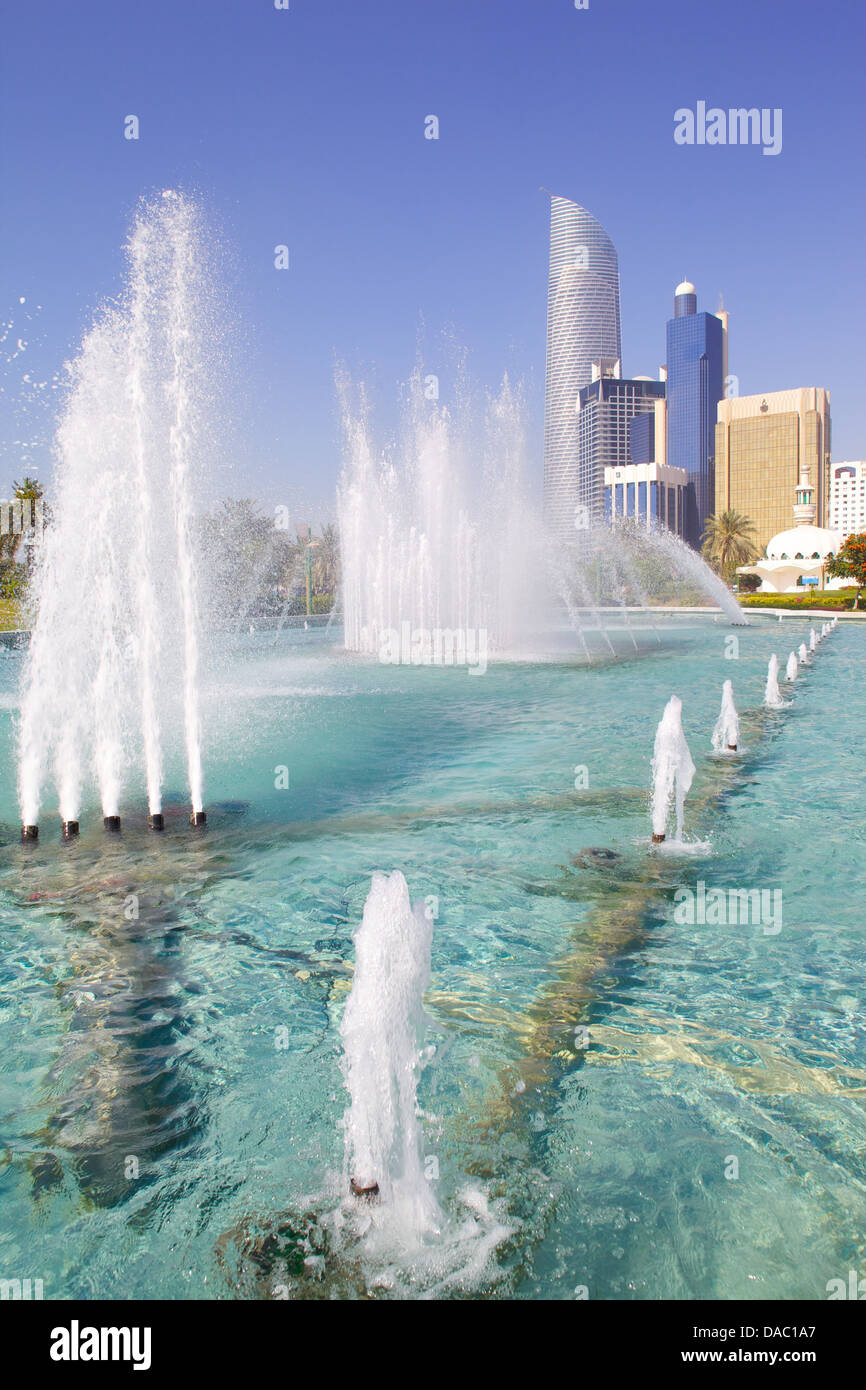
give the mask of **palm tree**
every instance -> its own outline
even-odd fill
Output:
[[[321,528],[312,562],[313,589],[316,594],[327,595],[335,594],[339,580],[339,540],[337,528],[334,523],[328,523]]]
[[[747,564],[758,556],[759,551],[754,539],[754,525],[747,517],[731,508],[708,517],[702,537],[702,554],[725,579],[731,580],[738,566]]]

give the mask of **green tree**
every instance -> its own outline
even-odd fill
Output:
[[[299,548],[285,531],[276,528],[272,519],[262,514],[257,503],[251,498],[225,499],[217,511],[201,518],[199,522],[199,539],[209,573],[208,600],[209,616],[224,621],[243,622],[251,612],[277,605],[280,593],[293,583]]]
[[[731,508],[708,517],[702,537],[702,555],[726,580],[731,581],[738,566],[747,564],[758,556],[759,552],[754,536],[754,525],[747,517]]]
[[[338,586],[340,563],[338,530],[334,523],[328,523],[321,528],[313,555],[312,568],[312,587],[315,595],[335,595]]]
[[[853,579],[857,586],[857,592],[853,607],[858,608],[862,591],[866,583],[866,533],[861,532],[849,536],[836,556],[830,558],[826,568],[826,574],[831,577],[846,578]]]

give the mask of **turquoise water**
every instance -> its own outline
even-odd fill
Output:
[[[20,653],[0,651],[0,1277],[43,1278],[46,1297],[483,1297],[641,1299],[826,1298],[826,1281],[866,1265],[866,1041],[862,1005],[866,880],[863,817],[866,630],[840,624],[795,685],[789,710],[760,711],[768,659],[804,641],[807,624],[758,619],[738,632],[739,658],[725,659],[727,629],[708,619],[662,620],[615,664],[502,664],[475,678],[462,671],[385,667],[343,653],[329,633],[248,634],[212,652],[204,700],[207,833],[196,836],[185,827],[180,756],[168,763],[178,811],[162,837],[147,835],[143,804],[131,796],[122,839],[104,839],[96,807],[83,814],[81,843],[63,847],[45,810],[38,847],[18,845],[11,730]],[[373,870],[399,868],[435,914],[426,1062],[419,1089],[427,1166],[445,1214],[440,1249],[375,1251],[344,1229],[343,1089],[338,1027],[352,972],[352,939]],[[649,851],[649,763],[656,726],[670,694],[678,693],[697,773],[685,814],[692,853]],[[700,881],[711,887],[782,891],[782,930],[770,935],[760,923],[681,924],[673,894]],[[709,741],[726,677],[743,716],[742,757],[714,759]]]

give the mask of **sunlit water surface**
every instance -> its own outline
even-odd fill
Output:
[[[251,633],[212,650],[204,697],[207,832],[187,828],[181,742],[170,752],[166,834],[148,834],[138,774],[128,773],[122,838],[104,837],[96,804],[82,811],[82,840],[65,847],[47,809],[37,847],[18,844],[12,735],[20,654],[0,648],[0,1277],[43,1278],[46,1297],[480,1297],[637,1299],[826,1298],[826,1281],[866,1267],[866,1030],[862,1012],[866,883],[863,818],[866,630],[840,624],[799,678],[788,710],[760,711],[770,654],[784,662],[809,629],[760,619],[738,632],[739,658],[727,660],[724,624],[679,617],[618,645],[624,660],[590,668],[570,662],[494,665],[485,673],[382,666],[339,649],[339,632]],[[352,977],[352,938],[373,871],[398,868],[435,915],[424,1071],[419,1086],[426,1169],[446,1221],[423,1253],[371,1238],[365,1212],[346,1198],[339,1024]],[[676,692],[697,772],[686,808],[686,838],[705,844],[694,853],[652,853],[649,842],[649,767],[657,721]],[[782,928],[676,922],[673,893],[702,881],[709,887],[782,890]],[[742,718],[740,757],[716,758],[709,742],[728,677]]]

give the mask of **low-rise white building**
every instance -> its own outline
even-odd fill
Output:
[[[761,580],[759,593],[801,593],[808,587],[839,588],[850,585],[851,580],[838,578],[828,579],[826,575],[827,562],[842,548],[843,538],[839,531],[815,525],[816,507],[809,469],[806,465],[802,470],[795,496],[793,527],[776,535],[768,542],[765,556],[751,565],[738,567],[737,574],[756,574]]]
[[[829,525],[832,530],[839,531],[843,538],[866,531],[866,461],[852,461],[832,464],[830,468]]]

